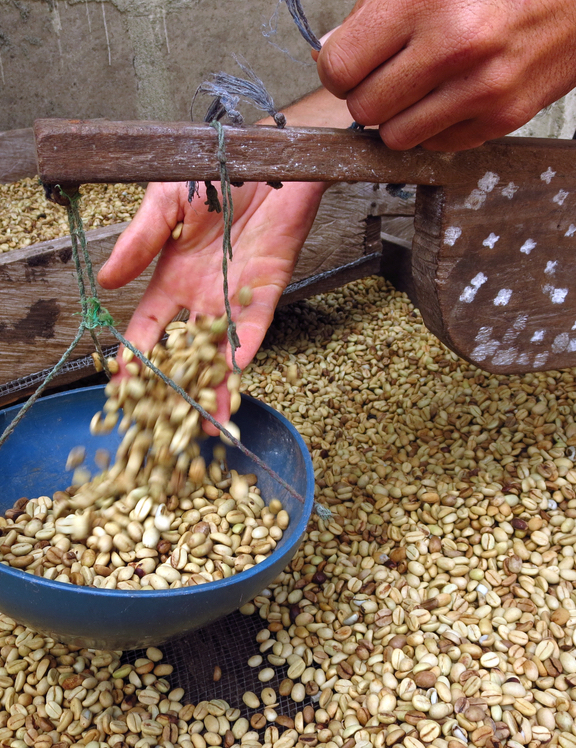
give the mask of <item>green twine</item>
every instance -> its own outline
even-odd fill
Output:
[[[82,313],[82,322],[85,328],[89,330],[93,342],[107,377],[111,379],[111,375],[97,335],[94,330],[102,327],[106,327],[114,322],[111,315],[99,302],[97,288],[92,263],[88,249],[82,220],[79,212],[80,194],[78,190],[72,195],[67,195],[61,187],[57,186],[60,195],[67,199],[67,211],[73,254],[76,270]],[[87,298],[83,271],[80,260],[79,246],[81,250],[85,269],[92,295]]]
[[[112,327],[115,323],[112,316],[105,307],[101,306],[99,299],[94,297],[89,297],[87,300],[87,309],[83,320],[86,328],[92,330],[102,327]]]
[[[219,121],[215,120],[209,124],[216,130],[218,137],[218,149],[217,153],[220,169],[220,175],[224,229],[223,234],[223,260],[222,264],[223,274],[224,301],[228,324],[228,338],[231,349],[232,368],[235,373],[240,375],[241,371],[236,362],[236,351],[241,345],[232,316],[229,299],[228,282],[228,260],[232,260],[233,256],[231,238],[231,234],[233,222],[233,204],[231,192],[231,185],[227,168],[224,135],[224,129]]]

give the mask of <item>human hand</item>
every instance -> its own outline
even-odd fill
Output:
[[[454,151],[478,146],[487,140],[505,135],[529,121],[538,111],[560,98],[576,85],[576,3],[571,0],[381,0],[359,0],[350,16],[324,40],[321,52],[315,53],[321,82],[333,95],[346,100],[353,119],[362,125],[378,125],[382,139],[391,148],[401,150],[420,145],[428,149]]]
[[[141,206],[133,220],[118,240],[110,257],[98,274],[98,280],[104,288],[116,289],[133,280],[161,253],[149,285],[137,308],[125,333],[126,338],[143,351],[150,350],[160,338],[167,325],[183,307],[195,313],[217,316],[224,314],[222,263],[223,214],[209,213],[204,203],[204,191],[189,204],[188,191],[185,183],[155,183],[149,185]],[[241,346],[235,355],[239,367],[244,368],[255,355],[272,320],[275,308],[290,278],[300,250],[313,223],[325,186],[317,183],[286,183],[279,191],[261,183],[249,183],[240,188],[233,188],[234,222],[232,233],[233,259],[228,265],[229,299]],[[224,384],[218,391],[218,410],[213,416],[222,423],[229,419],[229,400]],[[240,306],[238,291],[245,286],[252,287],[253,299],[247,306]],[[170,234],[179,222],[183,223],[181,236],[175,241]],[[231,351],[227,345],[227,359],[231,367]],[[207,423],[206,430],[213,434],[213,428]]]

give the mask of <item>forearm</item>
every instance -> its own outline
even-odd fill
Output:
[[[348,109],[346,102],[335,97],[324,88],[319,88],[303,97],[287,107],[282,109],[282,113],[286,116],[288,126],[321,127],[348,128],[352,123],[352,117]],[[260,124],[274,124],[272,118],[267,118],[260,121]]]

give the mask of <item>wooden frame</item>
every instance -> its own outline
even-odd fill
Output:
[[[77,328],[78,292],[71,261],[70,239],[65,237],[0,254],[0,406],[32,393],[42,380],[43,372],[53,366],[69,343]],[[338,184],[329,189],[323,201],[319,214],[299,259],[293,278],[280,303],[284,305],[336,287],[357,278],[380,272],[382,252],[380,226],[382,221],[405,220],[412,224],[413,202],[394,198],[370,184]],[[32,130],[0,135],[0,181],[9,182],[17,171],[19,178],[37,176],[37,169]],[[121,329],[125,327],[152,273],[148,270],[119,294],[102,291],[102,299]],[[87,232],[89,251],[97,268],[106,260],[119,234],[128,225],[123,223]],[[94,348],[87,335],[72,357],[71,364],[54,382],[54,386],[61,386],[85,377],[92,371],[89,355]],[[112,337],[103,333],[102,344],[106,347],[117,343]],[[31,152],[34,159],[22,157]]]
[[[317,223],[284,299],[286,303],[381,270],[412,297],[430,330],[458,354],[488,371],[508,373],[576,366],[576,251],[576,143],[569,141],[507,138],[464,153],[437,154],[418,149],[405,153],[388,151],[375,134],[312,128],[225,127],[226,162],[232,180],[331,180],[339,183],[328,192]],[[43,181],[65,183],[198,179],[218,179],[217,134],[210,126],[185,123],[124,123],[45,120],[36,124],[40,176]],[[10,361],[0,368],[0,382],[31,372],[26,332],[20,340],[12,329],[42,331],[34,315],[34,303],[47,300],[46,288],[62,276],[65,245],[53,242],[0,256],[0,273],[20,278],[20,289],[0,281],[0,338],[12,335]],[[33,366],[47,365],[72,337],[63,317],[71,315],[75,297],[69,279],[59,287],[58,300],[66,299],[51,338],[43,338],[43,356]],[[345,182],[406,182],[419,185],[414,225],[408,203],[389,211],[390,197],[368,184],[349,185]],[[91,250],[103,260],[120,228],[111,226],[109,233],[90,235]],[[128,307],[114,311],[115,299],[104,300],[124,324],[132,311]],[[126,297],[134,304],[143,287],[131,284]],[[395,239],[381,243],[381,230]],[[2,175],[2,140],[0,136],[0,179]]]

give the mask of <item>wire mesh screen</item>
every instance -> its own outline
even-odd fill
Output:
[[[248,616],[236,612],[202,629],[194,632],[185,638],[167,643],[160,647],[164,654],[163,662],[173,665],[174,671],[169,677],[171,686],[185,688],[184,702],[196,704],[202,700],[223,699],[232,707],[241,709],[242,716],[249,718],[256,710],[247,708],[242,701],[242,694],[251,690],[259,696],[263,688],[272,687],[278,695],[278,706],[274,708],[280,714],[292,717],[312,700],[308,696],[304,702],[297,704],[289,697],[283,697],[278,694],[279,683],[286,677],[287,666],[275,667],[276,675],[271,681],[263,683],[258,680],[258,673],[264,667],[269,666],[264,653],[262,665],[254,668],[248,667],[247,660],[252,656],[259,653],[259,645],[255,640],[256,634],[267,625],[258,615]],[[132,663],[146,654],[142,649],[126,653],[125,660]],[[215,682],[213,678],[216,665],[222,670],[221,680]]]
[[[0,399],[31,388],[37,388],[44,382],[53,367],[14,380],[0,384]],[[94,372],[94,362],[92,356],[86,356],[81,358],[69,361],[63,365],[60,371],[60,376],[74,371],[83,372]],[[115,345],[103,348],[103,352],[106,357],[115,356],[119,346]]]

